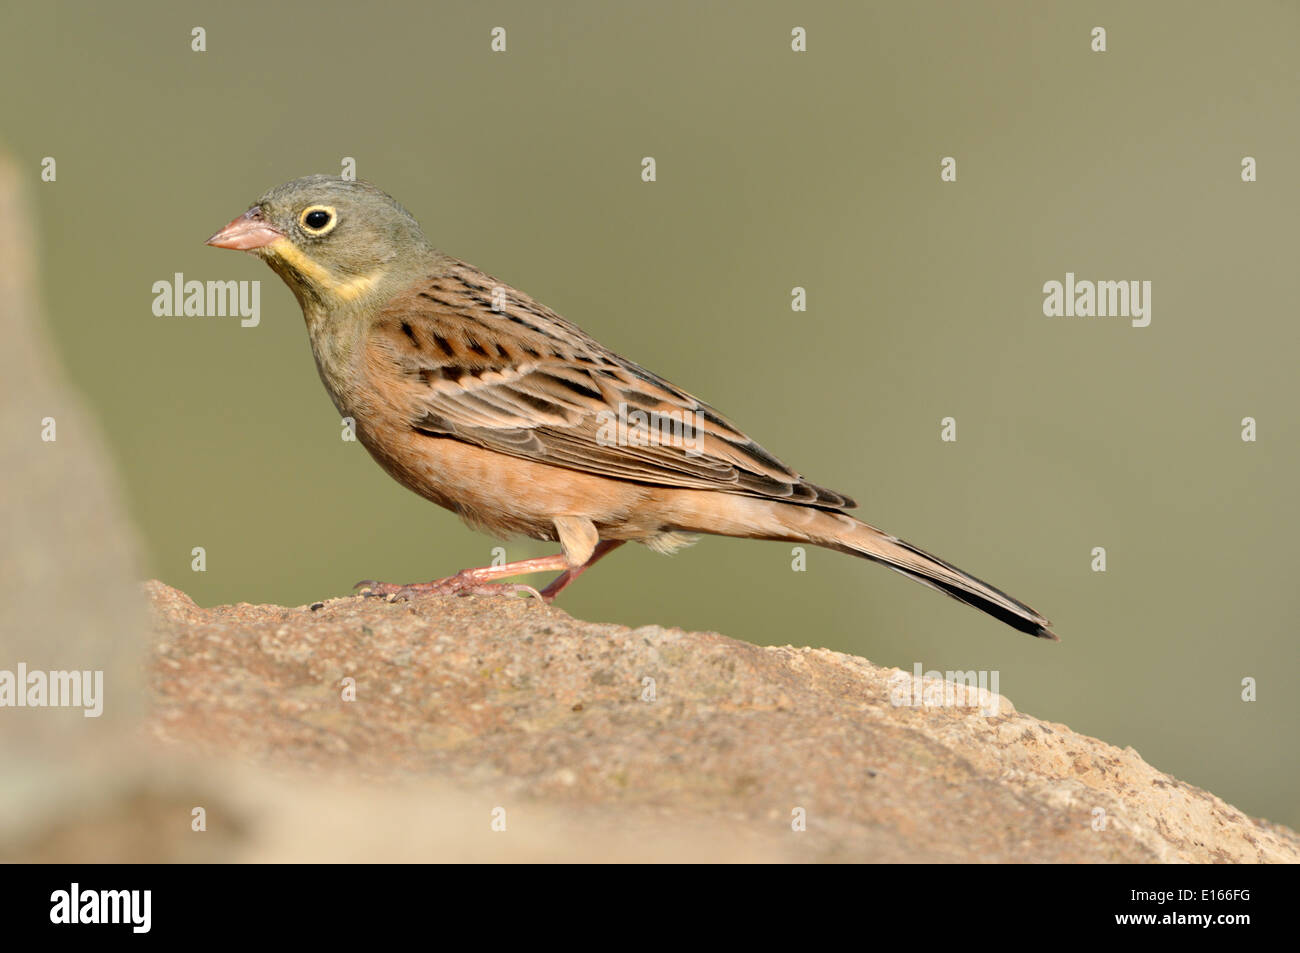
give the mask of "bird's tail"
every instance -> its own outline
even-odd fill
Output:
[[[678,491],[667,498],[666,524],[684,532],[716,534],[739,537],[809,543],[872,560],[984,612],[1022,632],[1053,641],[1060,641],[1049,629],[1051,622],[1033,609],[1005,593],[910,544],[840,512],[776,500],[704,491]]]
[[[822,511],[812,524],[804,527],[814,542],[831,549],[872,560],[984,612],[1020,631],[1045,639],[1060,641],[1050,630],[1050,621],[1027,605],[944,561],[902,540],[884,533],[847,515]]]

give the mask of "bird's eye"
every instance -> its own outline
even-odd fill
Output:
[[[326,206],[311,206],[303,211],[300,217],[300,221],[304,229],[313,236],[319,236],[325,234],[335,226],[337,220],[334,208]]]

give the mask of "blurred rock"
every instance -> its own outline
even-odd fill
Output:
[[[0,416],[0,606],[0,670],[102,672],[103,707],[101,716],[86,718],[80,708],[0,707],[0,859],[45,823],[112,814],[123,809],[118,800],[135,801],[152,771],[134,740],[144,704],[145,604],[138,590],[137,547],[100,437],[77,392],[61,374],[45,333],[36,290],[35,255],[38,243],[27,204],[25,183],[39,183],[39,169],[21,170],[0,155]]]
[[[1153,769],[1136,754],[1016,712],[1004,698],[994,718],[969,708],[910,708],[891,705],[891,670],[827,650],[759,647],[715,634],[587,623],[525,599],[426,597],[407,604],[353,597],[301,608],[241,605],[201,609],[179,591],[151,581],[155,634],[153,734],[163,742],[203,760],[222,759],[296,794],[262,800],[264,842],[249,841],[251,855],[267,859],[339,859],[652,859],[1007,862],[1296,862],[1300,843],[1292,831],[1250,818],[1216,797]],[[506,832],[491,831],[492,810],[505,809]],[[806,831],[791,830],[797,808],[806,815]]]

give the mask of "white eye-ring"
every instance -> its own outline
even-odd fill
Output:
[[[324,235],[331,231],[337,224],[337,216],[336,211],[333,207],[321,205],[313,205],[303,210],[299,219],[301,227],[310,235],[317,237]]]

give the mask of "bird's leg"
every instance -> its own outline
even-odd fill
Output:
[[[493,580],[528,574],[559,570],[570,571],[568,561],[562,553],[551,556],[533,558],[500,565],[467,569],[449,577],[425,583],[399,584],[385,583],[368,580],[358,583],[354,588],[364,588],[362,595],[383,596],[408,599],[419,594],[501,594],[528,593],[543,601],[549,601],[533,587],[519,584],[500,583]],[[598,557],[594,554],[585,566],[590,564]],[[579,573],[586,566],[577,568]]]
[[[586,562],[576,567],[566,567],[562,573],[542,590],[539,595],[547,603],[551,602],[570,584],[605,555],[622,545],[626,540],[604,540],[598,544]]]

